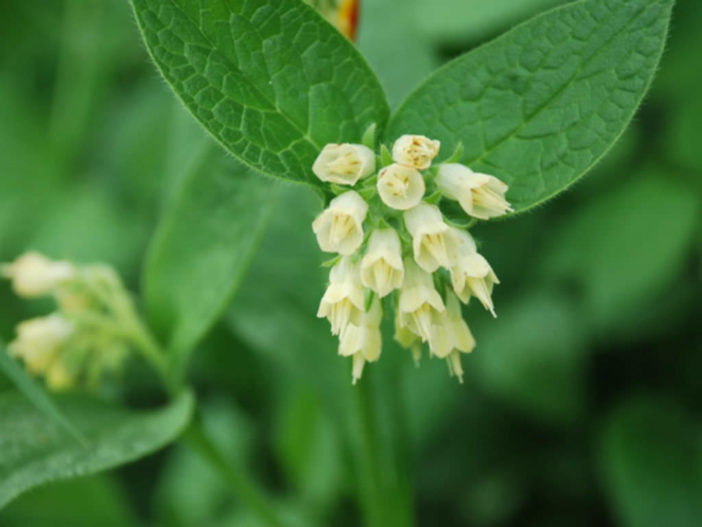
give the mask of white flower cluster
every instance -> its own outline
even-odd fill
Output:
[[[44,376],[48,386],[56,391],[74,387],[80,380],[94,387],[105,372],[113,372],[119,369],[127,353],[123,320],[126,313],[130,313],[131,306],[121,282],[112,269],[104,266],[78,267],[68,262],[50,260],[38,253],[30,252],[21,256],[13,263],[0,266],[0,275],[11,280],[14,293],[24,298],[54,297],[58,310],[49,315],[24,321],[17,325],[17,338],[8,345],[8,353],[22,360],[31,373]]]
[[[486,219],[502,215],[512,210],[505,198],[507,186],[495,177],[475,172],[458,163],[431,164],[440,150],[440,142],[419,135],[404,135],[394,143],[390,160],[376,173],[376,156],[368,146],[356,144],[326,144],[312,167],[319,180],[334,184],[338,194],[312,224],[321,251],[340,254],[330,272],[330,282],[319,307],[318,316],[329,318],[332,334],[340,336],[339,354],[353,358],[352,374],[354,383],[361,377],[365,363],[378,360],[381,353],[381,324],[384,304],[395,308],[395,339],[403,346],[412,350],[417,361],[421,353],[421,343],[427,343],[431,356],[447,359],[450,373],[462,381],[460,354],[472,351],[476,343],[462,316],[460,302],[467,303],[473,295],[494,315],[492,288],[499,280],[467,231],[450,225],[445,219],[438,205],[442,198],[456,201],[469,217]],[[358,190],[345,190],[337,185],[352,186]]]

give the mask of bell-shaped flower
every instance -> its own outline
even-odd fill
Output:
[[[414,257],[419,266],[427,272],[432,273],[440,266],[449,269],[451,262],[452,246],[454,242],[449,228],[443,220],[441,212],[437,206],[424,203],[420,204],[404,213],[405,226],[412,236]]]
[[[360,279],[360,265],[352,262],[350,258],[344,257],[331,269],[329,285],[321,300],[317,315],[321,318],[327,318],[331,325],[332,334],[337,335],[341,334],[350,323],[358,324],[364,309],[364,291]]]
[[[438,154],[440,147],[440,142],[437,140],[432,140],[424,136],[418,135],[403,135],[395,141],[392,151],[392,156],[394,161],[402,165],[420,170],[429,168],[433,160]]]
[[[471,295],[477,297],[484,307],[496,316],[491,296],[494,285],[499,283],[497,276],[485,258],[477,252],[475,243],[471,236],[466,232],[454,229],[454,237],[457,241],[454,247],[454,262],[450,270],[453,289],[457,296],[466,304],[469,300]]]
[[[391,164],[381,170],[378,176],[377,189],[381,199],[386,205],[394,209],[401,210],[406,210],[416,206],[420,202],[424,195],[426,187],[423,177],[416,169],[398,164]]]
[[[467,214],[478,219],[488,219],[514,211],[505,198],[505,194],[508,189],[507,185],[493,176],[474,172],[464,165],[454,163],[450,164],[441,164],[436,179],[437,186],[442,194],[450,199],[456,200]]]
[[[394,339],[403,347],[411,351],[414,362],[418,367],[421,357],[421,338],[411,331],[408,327],[403,325],[401,319],[399,309],[396,310]]]
[[[329,205],[313,222],[313,229],[320,247],[324,252],[336,252],[343,255],[349,255],[354,253],[363,242],[363,223],[368,210],[368,205],[359,194],[354,191],[349,191],[334,198]]]
[[[351,356],[353,361],[352,368],[353,383],[360,379],[366,362],[373,362],[378,360],[381,354],[382,338],[380,327],[382,319],[382,310],[379,297],[375,296],[368,311],[362,312],[357,323],[349,323],[342,332],[340,336],[339,354],[343,356]]]
[[[364,145],[343,143],[345,144],[327,144],[318,156],[312,168],[315,175],[322,181],[344,185],[354,185],[358,180],[371,174],[375,171],[375,156],[373,151]]]
[[[29,371],[36,374],[46,372],[57,357],[62,346],[74,331],[73,325],[59,314],[53,314],[48,316],[31,319],[21,322],[17,327],[17,338],[9,344],[8,350],[11,355],[21,359],[26,365]]]
[[[53,293],[61,283],[71,280],[75,276],[76,271],[73,265],[64,261],[53,261],[36,252],[28,252],[21,256],[11,264],[6,264],[0,267],[0,275],[12,280],[13,289],[18,296],[29,298],[34,298]]]
[[[446,310],[437,318],[437,322],[432,325],[431,337],[429,340],[430,352],[438,358],[446,358],[452,375],[456,375],[461,383],[463,372],[460,361],[460,353],[469,353],[474,349],[476,344],[475,340],[462,316],[460,305],[457,297],[452,292],[447,292],[446,299]]]
[[[361,277],[363,285],[369,288],[382,298],[395,289],[399,288],[402,283],[404,275],[404,269],[402,261],[400,238],[393,228],[387,229],[378,229],[372,232],[368,244],[368,248],[361,262]]]
[[[445,308],[443,301],[434,286],[431,274],[427,273],[415,264],[410,258],[406,258],[404,263],[405,267],[405,279],[400,290],[398,307],[399,311],[399,326],[405,328],[425,342],[431,338],[432,326]]]

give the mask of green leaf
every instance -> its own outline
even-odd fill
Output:
[[[113,406],[94,400],[72,396],[59,398],[59,405],[67,416],[88,440],[87,446],[78,443],[17,393],[0,394],[0,508],[24,491],[45,483],[87,475],[119,466],[149,454],[173,441],[189,422],[193,406],[192,393],[184,392],[168,406],[157,410],[137,412]]]
[[[412,2],[411,15],[421,33],[433,40],[448,42],[475,40],[503,28],[508,27],[543,9],[556,5],[558,0],[442,0],[433,2],[421,1]]]
[[[13,502],[2,511],[3,527],[54,527],[58,525],[64,525],[72,527],[123,527],[127,526],[136,527],[144,525],[131,510],[131,503],[117,479],[103,474],[67,481],[35,489]]]
[[[271,211],[277,202],[277,187],[226,155],[215,144],[208,144],[188,176],[183,179],[161,222],[153,240],[145,266],[144,281],[147,312],[152,325],[174,353],[183,355],[190,352],[211,327],[228,304],[241,281],[255,252]]]
[[[629,182],[591,202],[564,219],[553,237],[553,250],[545,258],[547,273],[575,279],[582,287],[586,312],[596,328],[606,332],[609,339],[624,320],[631,320],[635,333],[642,330],[640,323],[642,315],[649,310],[657,295],[668,293],[683,269],[686,256],[693,244],[700,208],[695,195],[674,179],[676,174],[668,170],[654,167],[639,172],[638,179]]]
[[[702,447],[699,424],[674,403],[665,400],[646,397],[628,401],[618,408],[610,417],[601,438],[601,469],[609,499],[619,519],[619,524],[625,527],[697,526],[702,515]]]
[[[473,169],[493,174],[511,185],[507,196],[517,211],[522,211],[552,197],[572,184],[598,161],[620,136],[639,105],[654,75],[665,41],[673,0],[585,0],[553,10],[519,26],[493,41],[455,60],[435,73],[404,102],[388,126],[385,138],[390,141],[405,133],[421,133],[441,140],[444,155],[450,154],[460,140],[465,149],[462,161]]]
[[[310,170],[315,158],[325,143],[349,141],[358,142],[369,125],[376,123],[381,127],[386,123],[388,112],[384,94],[375,76],[356,49],[315,11],[297,0],[263,0],[255,2],[240,0],[210,0],[206,4],[193,0],[133,0],[132,4],[149,51],[168,83],[202,125],[232,153],[250,166],[274,176],[319,185]]]
[[[36,382],[14,359],[10,358],[0,342],[0,369],[15,385],[30,402],[40,411],[60,427],[68,434],[78,441],[85,443],[85,439],[80,432],[66,417],[48,394],[45,389]]]
[[[583,352],[584,335],[577,312],[572,303],[559,295],[540,290],[526,294],[513,304],[498,310],[498,320],[480,320],[472,326],[475,332],[478,346],[470,358],[464,359],[468,365],[473,359],[478,379],[485,389],[531,417],[554,424],[572,424],[582,415],[585,399],[583,368]]]

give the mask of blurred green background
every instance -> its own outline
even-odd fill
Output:
[[[208,429],[227,453],[267,486],[290,525],[361,525],[360,498],[367,493],[413,511],[417,525],[468,526],[697,526],[702,522],[702,133],[701,7],[697,0],[680,0],[676,6],[668,49],[651,92],[627,133],[595,170],[566,194],[528,214],[473,230],[502,282],[494,294],[499,318],[494,321],[473,304],[466,313],[479,347],[464,360],[465,384],[457,385],[440,361],[425,359],[419,369],[387,336],[382,360],[364,374],[377,407],[377,451],[365,452],[355,423],[364,403],[350,385],[350,364],[339,357],[325,321],[314,318],[326,278],[310,226],[320,204],[308,189],[277,183],[279,200],[257,256],[228,313],[196,354],[191,371]],[[178,103],[147,58],[126,0],[0,0],[0,261],[7,261],[28,248],[80,262],[104,261],[114,265],[137,292],[142,261],[164,204],[209,140]],[[1,526],[87,525],[250,526],[259,525],[230,493],[222,480],[190,450],[177,444],[154,456],[105,475],[56,484],[30,492],[0,512]],[[358,44],[381,79],[394,106],[438,65],[558,2],[550,0],[364,0]],[[42,306],[16,301],[5,283],[0,284],[0,336],[9,341],[16,322],[42,311]],[[128,403],[141,406],[159,397],[156,386],[135,367],[129,374]],[[357,460],[364,453],[382,467],[382,479],[369,484]]]

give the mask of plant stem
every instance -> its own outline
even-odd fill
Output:
[[[237,498],[252,512],[256,514],[263,525],[278,527],[283,525],[279,518],[277,513],[270,505],[269,500],[255,482],[246,475],[243,469],[230,461],[226,457],[206,433],[202,425],[202,421],[199,415],[196,415],[191,424],[183,435],[183,440],[203,457],[226,481]]]
[[[366,526],[371,527],[382,527],[393,524],[391,519],[386,508],[387,501],[384,495],[383,475],[381,470],[379,454],[380,449],[372,387],[368,372],[366,376],[354,389],[357,422],[359,437],[356,462],[360,472],[360,492],[366,516]]]

